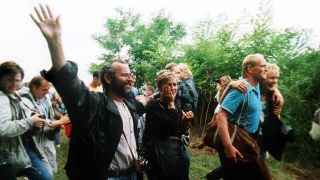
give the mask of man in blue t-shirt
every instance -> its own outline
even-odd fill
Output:
[[[219,129],[218,134],[220,138],[224,148],[224,152],[219,152],[220,161],[223,172],[224,179],[241,179],[249,176],[243,176],[244,173],[237,173],[239,169],[239,164],[237,164],[237,157],[243,158],[241,152],[233,146],[230,136],[228,132],[228,121],[233,122],[237,121],[241,111],[244,98],[247,97],[246,104],[247,108],[245,113],[247,113],[246,118],[240,119],[240,124],[246,129],[249,134],[253,135],[258,129],[259,121],[261,114],[261,102],[260,97],[259,82],[263,81],[266,77],[267,72],[266,67],[267,63],[263,55],[259,54],[252,54],[254,55],[249,55],[243,60],[242,67],[242,80],[247,84],[248,88],[247,96],[241,92],[236,89],[232,89],[225,98],[222,103],[221,107],[218,111],[216,120],[218,129]],[[254,174],[255,169],[252,169],[252,173]]]

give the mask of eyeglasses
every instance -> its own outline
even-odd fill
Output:
[[[135,75],[132,73],[123,73],[119,76],[126,78],[130,78],[128,77],[133,78],[134,78]]]

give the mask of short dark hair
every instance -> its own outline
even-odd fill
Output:
[[[115,75],[115,70],[113,65],[112,64],[116,62],[123,64],[127,64],[128,63],[123,60],[119,58],[115,59],[109,61],[105,63],[100,72],[100,80],[102,84],[104,89],[107,89],[108,88],[108,84],[106,83],[104,79],[104,75],[106,75],[106,74],[110,76],[110,77],[114,77]]]
[[[93,77],[95,77],[99,79],[99,72],[98,71],[94,71],[92,74]]]
[[[21,75],[21,79],[25,78],[24,77],[24,72],[22,68],[16,63],[12,61],[7,61],[0,64],[0,78],[1,78],[8,75],[15,76],[15,75],[20,73]]]
[[[29,86],[29,88],[31,92],[33,87],[38,88],[41,86],[41,82],[45,80],[46,82],[46,79],[41,76],[37,76],[33,77],[29,83],[28,88]]]

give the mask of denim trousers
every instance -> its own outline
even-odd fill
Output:
[[[16,178],[20,176],[25,176],[29,178],[27,179],[34,180],[53,180],[53,176],[52,172],[48,167],[48,165],[43,161],[45,160],[41,159],[39,155],[35,153],[33,149],[29,147],[26,147],[26,151],[28,155],[31,160],[32,167],[27,168],[22,170],[18,172],[11,172],[6,169],[7,168],[1,168],[0,166],[0,180],[16,180]]]
[[[29,156],[31,160],[32,167],[26,169],[21,172],[21,174],[25,175],[27,177],[31,180],[53,180],[53,174],[49,164],[45,162],[46,161],[39,156],[33,149],[27,146],[26,147],[26,151]]]
[[[54,138],[55,145],[59,145],[60,143],[60,127],[59,130],[55,133]]]

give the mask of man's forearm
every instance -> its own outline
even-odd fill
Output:
[[[227,119],[226,112],[221,112],[225,110],[220,109],[220,110],[217,115],[217,122],[218,134],[222,142],[224,147],[228,147],[228,146],[232,145],[232,144],[229,133]]]
[[[52,66],[53,70],[57,71],[61,69],[66,63],[66,61],[63,50],[61,39],[61,37],[58,37],[52,40],[47,40],[49,49],[50,51],[52,62]]]

